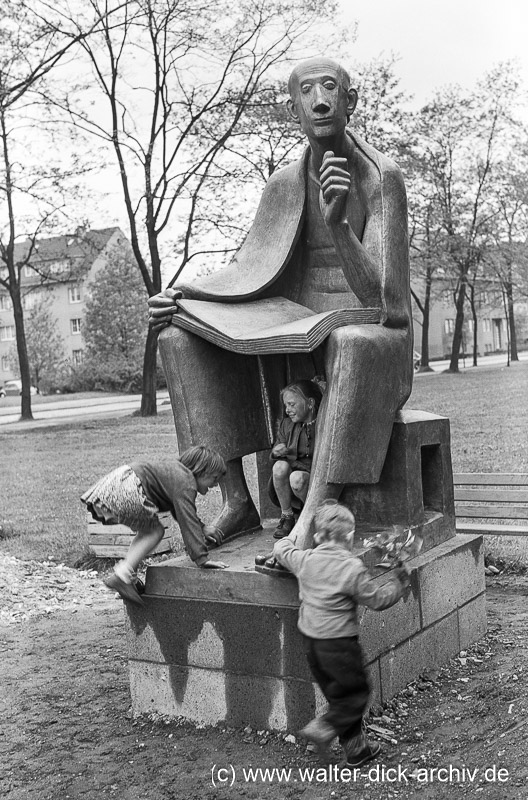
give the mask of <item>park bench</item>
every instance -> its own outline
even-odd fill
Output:
[[[102,558],[122,558],[127,552],[130,544],[135,534],[131,529],[123,525],[105,525],[93,519],[91,515],[87,512],[88,534],[88,546],[95,556]],[[165,528],[165,533],[164,537],[151,554],[161,554],[171,551],[171,537],[169,528],[172,515],[168,512],[158,515]]]
[[[485,473],[481,474],[463,473],[453,475],[456,518],[456,529],[458,533],[477,533],[496,536],[528,536],[528,474],[505,474]]]

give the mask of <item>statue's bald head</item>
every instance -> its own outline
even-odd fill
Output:
[[[323,71],[329,68],[336,73],[337,79],[344,90],[348,91],[351,82],[348,72],[337,62],[331,58],[323,57],[314,57],[301,62],[293,69],[288,82],[288,89],[290,96],[293,99],[295,91],[299,87],[301,79],[306,73],[316,69]]]

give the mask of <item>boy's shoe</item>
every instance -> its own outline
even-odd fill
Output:
[[[299,731],[299,735],[316,745],[321,756],[326,756],[331,743],[337,734],[334,728],[322,718],[318,717],[310,721],[304,728]]]
[[[279,521],[277,526],[273,534],[273,539],[281,539],[286,537],[293,529],[295,525],[295,519],[293,515],[286,515],[282,514]]]
[[[112,573],[103,579],[103,581],[106,586],[119,594],[123,600],[126,600],[140,606],[144,606],[144,602],[135,586],[132,584],[126,583],[114,573]]]
[[[352,769],[360,767],[364,764],[378,756],[381,750],[381,745],[377,742],[367,742],[365,747],[355,754],[353,755],[346,754],[346,766]]]

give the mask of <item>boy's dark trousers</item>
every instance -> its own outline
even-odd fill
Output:
[[[341,741],[348,740],[361,734],[362,719],[369,700],[370,688],[363,664],[362,652],[357,637],[348,637],[328,639],[315,639],[304,636],[305,653],[313,676],[323,693],[329,704],[328,711],[323,715],[323,719],[334,728]]]

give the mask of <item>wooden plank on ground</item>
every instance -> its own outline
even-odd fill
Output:
[[[511,473],[507,474],[493,473],[457,473],[453,475],[453,481],[455,485],[483,485],[490,486],[494,485],[499,486],[528,486],[528,474],[522,473]]]
[[[454,491],[454,495],[455,501],[474,501],[488,503],[528,503],[528,492],[523,489],[514,489],[510,490],[504,489],[495,489],[487,488],[475,489],[459,488],[455,486]],[[526,510],[528,517],[528,506]]]
[[[456,509],[456,516],[470,518],[517,519],[526,519],[528,515],[528,510],[524,507],[516,507],[511,505],[505,508],[491,505],[465,505],[457,504]]]
[[[129,531],[125,534],[112,534],[111,532],[105,531],[106,532],[89,537],[89,543],[97,543],[103,545],[111,545],[113,544],[128,547],[133,538],[133,533]],[[169,533],[166,533],[161,542],[170,541],[171,537]]]
[[[113,558],[123,558],[127,553],[129,548],[129,544],[123,545],[117,545],[113,544],[109,545],[103,545],[96,542],[90,542],[89,545],[90,550],[98,557]],[[161,554],[171,552],[172,549],[170,541],[163,539],[151,553],[153,555]]]
[[[88,528],[88,545],[91,551],[98,557],[120,558],[126,555],[131,542],[136,534],[126,526],[118,524],[114,525],[106,525],[93,519],[91,515],[87,512]],[[172,548],[171,543],[171,534],[169,528],[172,517],[169,512],[165,512],[158,516],[165,529],[164,537],[151,554],[158,554],[170,552]]]
[[[458,533],[479,533],[483,535],[504,536],[528,536],[528,526],[524,525],[515,525],[484,523],[471,523],[460,520],[456,520],[456,529]]]

